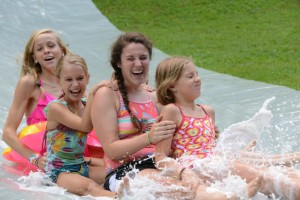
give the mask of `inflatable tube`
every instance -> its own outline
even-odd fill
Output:
[[[92,157],[99,158],[103,158],[104,154],[104,152],[101,144],[98,139],[94,130],[88,134],[87,140],[87,144],[86,148],[85,157]],[[88,150],[88,154],[87,152]]]
[[[18,136],[22,143],[24,144],[34,151],[38,153],[40,153],[42,149],[42,144],[47,122],[45,120],[44,122],[40,122],[35,124],[29,125],[24,128],[19,132]],[[92,131],[92,132],[88,134],[87,141],[87,143],[84,156],[86,157],[90,157],[103,158],[103,151],[102,146],[97,137],[94,131]],[[28,165],[29,161],[27,159],[20,155],[9,147],[2,152],[3,157],[10,162],[23,163]]]
[[[20,131],[18,135],[19,138],[23,144],[24,144],[36,152],[41,152],[42,143],[44,134],[46,127],[47,122],[45,121],[41,122],[27,126]],[[2,154],[4,158],[12,162],[25,162],[29,163],[27,159],[20,155],[9,147],[4,150]]]

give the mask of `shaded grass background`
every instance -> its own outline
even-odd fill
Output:
[[[300,90],[300,0],[187,0],[93,0],[95,4],[104,15],[118,28],[123,31],[136,31],[144,33],[154,42],[155,47],[170,55],[180,55],[191,56],[194,60],[196,65],[207,69],[247,79],[281,85]]]

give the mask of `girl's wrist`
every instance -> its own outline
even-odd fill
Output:
[[[182,180],[182,176],[184,171],[185,171],[186,168],[184,167],[180,170],[179,175],[179,180]]]
[[[150,137],[150,131],[147,131],[146,134],[149,145],[152,145],[153,144]]]
[[[181,181],[182,179],[182,175],[186,168],[184,167],[182,168],[181,169],[176,171],[177,175],[173,176],[173,178],[174,178]]]
[[[30,159],[28,159],[30,163],[37,166],[38,168],[38,161],[42,156],[40,154],[36,153],[32,153],[29,158]]]

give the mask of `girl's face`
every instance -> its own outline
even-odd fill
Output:
[[[34,61],[39,63],[41,66],[43,70],[47,70],[52,72],[53,73],[54,72],[57,65],[58,60],[61,58],[63,53],[62,50],[57,42],[55,35],[54,35],[50,33],[43,33],[37,37],[34,43],[33,50],[33,57]]]
[[[180,77],[175,84],[173,90],[177,100],[178,98],[183,99],[184,99],[188,101],[193,101],[200,96],[201,84],[201,80],[198,74],[198,72],[195,66],[192,62],[188,62],[185,66]]]
[[[125,83],[128,85],[134,85],[138,86],[146,82],[147,81],[149,68],[150,58],[149,53],[147,49],[143,44],[139,43],[129,43],[125,48],[124,46],[121,56],[121,62],[119,66],[122,70],[122,74],[124,78]]]
[[[75,64],[65,63],[62,69],[61,70],[60,78],[59,79],[59,83],[65,95],[64,97],[66,101],[81,101],[81,99],[84,95],[86,90],[86,86],[88,83],[89,79],[89,75],[86,74],[82,66]]]

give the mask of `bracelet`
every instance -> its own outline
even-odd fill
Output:
[[[41,155],[36,153],[34,153],[30,155],[29,160],[30,163],[36,165],[37,166],[38,159],[42,156]]]
[[[149,145],[153,145],[152,144],[149,134],[150,131],[147,131],[146,133]]]
[[[35,165],[38,167],[39,167],[38,164],[39,159],[43,156],[39,155],[38,156],[35,161]]]
[[[179,175],[179,180],[182,180],[182,175],[183,171],[187,168],[183,167],[180,172]]]

